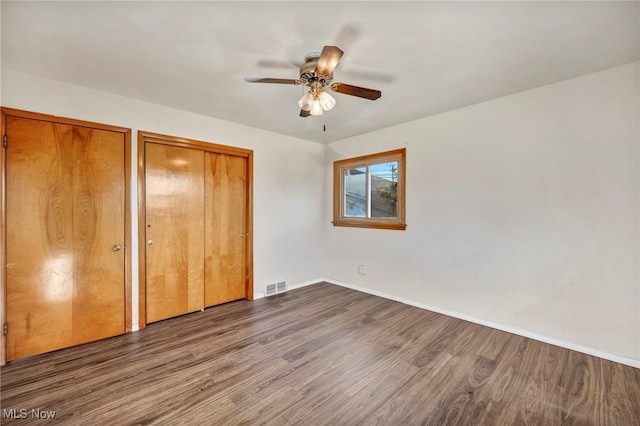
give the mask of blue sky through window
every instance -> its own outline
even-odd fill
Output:
[[[387,163],[383,163],[371,165],[369,166],[369,170],[372,175],[381,178],[395,182],[397,181],[397,174],[398,162],[389,162]]]

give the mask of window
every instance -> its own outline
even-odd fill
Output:
[[[405,165],[406,149],[396,150],[354,158],[347,159],[334,162],[334,226],[342,226],[402,230],[406,229],[405,216]]]

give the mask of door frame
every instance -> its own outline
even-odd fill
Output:
[[[9,116],[89,128],[121,133],[124,138],[124,174],[125,178],[124,187],[124,230],[125,266],[124,277],[125,293],[124,297],[125,327],[123,333],[131,332],[132,328],[132,283],[131,264],[132,260],[131,251],[131,202],[130,198],[131,178],[131,129],[127,128],[33,112],[4,107],[0,107],[0,127],[2,139],[6,134],[6,123]],[[2,189],[2,196],[0,202],[0,284],[0,317],[3,326],[6,322],[6,253],[7,247],[6,234],[7,230],[6,215],[6,153],[3,145],[0,149],[0,185]],[[0,365],[4,365],[6,361],[6,339],[2,330],[0,332]]]
[[[254,300],[253,287],[253,150],[212,143],[139,130],[137,139],[138,148],[138,256],[139,274],[138,278],[139,284],[139,313],[138,317],[139,329],[146,328],[146,198],[145,167],[146,163],[145,148],[147,142],[177,147],[201,150],[207,152],[243,157],[247,159],[246,200],[246,242],[247,246],[245,256],[245,299]]]

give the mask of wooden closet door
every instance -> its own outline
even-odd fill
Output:
[[[125,141],[122,133],[31,119],[8,116],[6,125],[9,145],[6,151],[6,170],[7,266],[6,270],[7,360],[15,359],[125,333]]]
[[[146,319],[148,323],[180,315],[202,309],[204,305],[204,157],[203,151],[147,142],[145,147],[146,221]]]
[[[205,306],[210,306],[246,297],[246,258],[247,240],[246,236],[247,176],[247,158],[243,157],[207,152],[205,156],[206,171],[205,176],[205,254]]]

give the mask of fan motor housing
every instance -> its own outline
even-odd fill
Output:
[[[320,52],[315,52],[305,55],[305,62],[300,68],[300,78],[301,83],[308,85],[316,81],[320,82],[324,86],[328,85],[333,79],[333,75],[327,76],[320,74],[316,73],[316,69],[319,57],[320,57]]]

